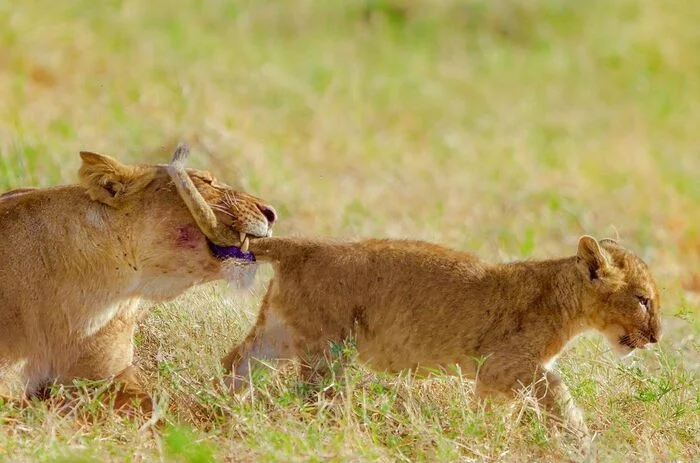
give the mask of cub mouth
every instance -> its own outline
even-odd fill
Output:
[[[619,337],[619,344],[635,350],[636,346],[632,341],[629,335],[625,333],[625,335]]]
[[[207,238],[207,244],[214,257],[222,261],[231,259],[235,259],[250,262],[255,262],[256,260],[254,255],[250,252],[248,252],[249,242],[249,236],[243,232],[239,232],[241,245],[239,246],[218,246]]]
[[[647,347],[646,342],[639,342],[632,338],[629,334],[625,334],[618,338],[618,342],[620,346],[630,350],[631,351],[638,349],[646,349]]]

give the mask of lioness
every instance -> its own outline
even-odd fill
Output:
[[[170,165],[125,165],[110,157],[90,152],[81,152],[80,184],[43,189],[24,189],[6,193],[0,200],[0,359],[0,384],[8,368],[22,361],[26,395],[39,395],[51,382],[68,383],[75,378],[100,379],[114,377],[122,386],[113,403],[118,407],[128,404],[132,398],[143,400],[142,405],[147,410],[151,404],[140,388],[132,367],[134,331],[140,300],[163,301],[173,298],[192,286],[220,278],[221,261],[213,251],[213,244],[247,246],[248,234],[254,237],[269,236],[276,217],[274,209],[263,201],[219,183],[207,172],[184,169],[183,164],[189,148],[180,145]],[[195,218],[189,208],[193,191],[210,208],[206,223]]]
[[[603,333],[616,351],[625,355],[660,338],[659,297],[653,277],[642,260],[612,240],[597,241],[588,235],[579,239],[577,255],[553,260],[488,264],[469,254],[421,241],[371,240],[354,243],[335,243],[295,238],[267,238],[251,241],[250,250],[259,260],[273,262],[275,275],[264,298],[257,321],[247,338],[222,359],[228,382],[238,388],[247,377],[252,359],[287,359],[301,357],[307,366],[316,366],[331,346],[354,334],[359,358],[377,370],[396,371],[408,369],[459,367],[463,374],[475,377],[478,396],[496,392],[510,395],[529,385],[546,413],[582,438],[588,431],[560,376],[549,366],[570,340],[589,328]]]

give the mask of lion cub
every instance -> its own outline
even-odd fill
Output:
[[[225,379],[236,387],[248,376],[251,359],[299,358],[311,366],[335,344],[354,334],[359,358],[377,370],[396,371],[407,369],[459,367],[463,374],[475,376],[477,396],[494,392],[512,394],[530,385],[547,414],[577,433],[587,434],[587,429],[560,376],[547,366],[573,337],[592,328],[604,334],[614,349],[623,356],[660,338],[659,295],[646,263],[614,241],[582,236],[575,256],[550,260],[489,264],[469,254],[420,241],[372,240],[354,243],[337,243],[291,238],[264,238],[251,242],[250,249],[262,261],[273,261],[275,275],[264,298],[257,322],[245,340],[221,360],[230,376]]]

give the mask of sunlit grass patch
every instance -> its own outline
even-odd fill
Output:
[[[659,347],[618,362],[598,336],[583,337],[558,363],[595,436],[595,458],[602,461],[694,461],[700,458],[699,334],[700,216],[700,160],[696,133],[700,115],[700,6],[691,0],[601,2],[486,0],[213,1],[73,2],[4,2],[0,11],[0,189],[74,182],[82,148],[137,162],[166,162],[171,145],[184,138],[193,143],[193,165],[212,170],[218,177],[271,201],[281,215],[275,234],[405,237],[427,239],[471,251],[487,259],[541,258],[574,253],[578,234],[617,237],[648,260],[661,288],[665,333]],[[487,410],[474,408],[471,381],[439,375],[425,380],[373,373],[351,360],[322,386],[305,384],[289,369],[258,371],[251,392],[236,396],[216,389],[220,358],[252,325],[263,288],[239,295],[215,284],[151,309],[135,338],[138,363],[158,405],[161,426],[123,421],[94,400],[95,388],[76,384],[79,401],[76,411],[63,416],[44,402],[25,409],[0,404],[0,459],[15,461],[173,460],[294,461],[555,461],[581,458],[568,443],[543,428],[526,401]],[[108,417],[86,424],[82,417]]]

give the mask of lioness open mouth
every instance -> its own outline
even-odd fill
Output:
[[[255,262],[255,256],[250,252],[248,252],[249,238],[245,233],[240,232],[241,247],[233,246],[220,246],[207,239],[207,242],[210,250],[215,257],[220,260],[237,259],[251,262]]]
[[[258,238],[243,231],[237,231],[220,223],[213,209],[204,199],[185,170],[185,161],[189,153],[190,147],[186,144],[179,144],[174,153],[172,160],[168,166],[168,172],[174,183],[180,195],[183,199],[200,229],[206,237],[208,246],[213,256],[220,260],[235,259],[248,262],[255,262],[255,256],[248,251],[250,237]],[[274,219],[274,209],[263,212],[267,218],[269,216],[264,212],[272,213],[273,217],[270,222]],[[271,229],[267,228],[267,236],[271,236]]]

